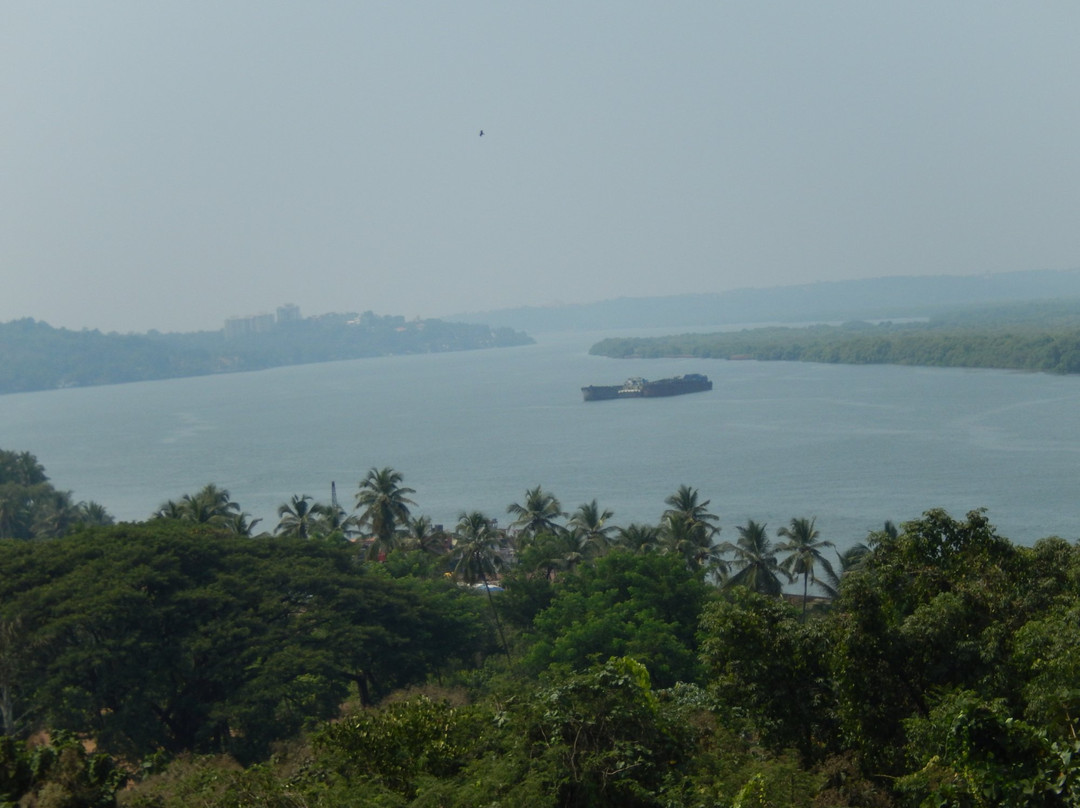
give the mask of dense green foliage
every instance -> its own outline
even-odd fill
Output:
[[[1080,656],[1080,545],[1052,537],[1022,548],[999,536],[980,510],[958,520],[939,510],[872,534],[853,551],[837,555],[812,518],[793,518],[773,545],[764,524],[747,521],[734,544],[719,541],[719,520],[695,489],[683,485],[667,499],[658,524],[616,528],[611,514],[592,500],[570,515],[539,485],[511,508],[518,531],[501,531],[484,513],[465,511],[452,535],[431,540],[430,526],[410,512],[401,474],[374,468],[358,487],[368,535],[353,541],[313,517],[303,536],[296,523],[316,506],[300,495],[283,504],[277,537],[231,529],[241,510],[217,485],[183,497],[142,524],[76,526],[60,537],[0,540],[0,805],[177,808],[526,805],[579,807],[704,808],[708,806],[1073,806],[1080,800]],[[45,476],[32,455],[0,455],[34,481]],[[801,591],[811,586],[836,594],[809,607]],[[775,582],[797,582],[800,596],[778,595]]]
[[[0,622],[12,635],[0,651],[0,684],[11,706],[4,716],[7,733],[42,724],[88,733],[109,749],[139,756],[156,751],[226,751],[248,760],[264,756],[273,742],[292,736],[311,722],[336,715],[339,704],[354,690],[366,701],[436,673],[488,647],[491,640],[475,599],[443,580],[394,579],[356,561],[355,552],[319,542],[279,539],[248,540],[209,527],[156,519],[148,524],[85,529],[56,542],[5,542],[0,549]]]
[[[697,679],[697,654],[696,623],[708,591],[701,571],[688,568],[681,558],[674,555],[647,554],[636,555],[620,550],[606,555],[585,566],[556,590],[549,606],[534,617],[528,664],[535,672],[554,667],[567,672],[579,670],[612,657],[630,656],[646,664],[656,684],[666,687]]]
[[[668,356],[689,356],[709,358],[799,361],[854,364],[890,364],[1011,369],[1063,373],[1080,373],[1080,317],[1073,307],[1064,309],[1045,304],[967,311],[916,323],[880,323],[851,322],[840,326],[780,327],[761,328],[738,331],[651,338],[614,338],[601,341],[590,349],[593,354],[621,358],[652,358]]]
[[[106,808],[115,805],[115,793],[129,778],[108,754],[88,752],[76,736],[67,732],[60,732],[31,744],[6,735],[0,737],[0,806],[34,806],[38,808]]]
[[[263,369],[272,367],[394,354],[438,352],[528,344],[531,338],[509,329],[430,320],[407,321],[401,316],[379,316],[370,313],[328,315],[281,323],[269,331],[227,338],[224,332],[121,334],[89,330],[75,331],[53,327],[30,318],[0,324],[0,393],[107,384]]]

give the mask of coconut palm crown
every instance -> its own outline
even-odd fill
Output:
[[[318,514],[314,507],[311,495],[293,495],[288,503],[284,503],[278,507],[277,512],[279,521],[274,531],[275,535],[305,539],[310,538],[313,532],[313,527]]]
[[[725,583],[725,587],[744,586],[761,594],[778,597],[782,594],[783,586],[779,576],[788,574],[780,568],[771,540],[767,537],[766,524],[748,520],[745,526],[736,526],[740,537],[735,545],[725,544],[725,549],[733,553],[732,567],[737,571]]]
[[[567,515],[562,512],[560,502],[554,495],[544,490],[539,485],[526,491],[524,503],[514,503],[507,507],[507,513],[516,517],[511,525],[527,537],[534,537],[542,533],[557,533],[564,529],[557,522]]]
[[[416,491],[402,485],[403,475],[390,467],[372,468],[360,483],[356,499],[357,508],[361,510],[358,521],[359,527],[368,527],[374,532],[375,542],[372,546],[373,551],[389,551],[393,549],[395,535],[398,527],[407,524],[410,516],[409,505],[416,505],[408,496]]]
[[[815,527],[815,518],[792,518],[789,525],[780,529],[777,534],[789,540],[776,547],[778,552],[787,554],[780,566],[792,578],[802,576],[804,585],[803,600],[803,613],[807,612],[808,584],[812,579],[815,583],[820,583],[815,575],[815,568],[820,567],[825,573],[828,580],[836,577],[831,564],[822,554],[821,550],[835,546],[831,541],[819,540],[819,533]]]
[[[699,501],[699,494],[697,490],[687,485],[681,485],[677,491],[665,499],[665,503],[669,506],[663,515],[666,520],[677,514],[689,522],[701,523],[707,530],[711,534],[719,531],[719,527],[712,523],[718,522],[718,517],[707,509],[712,500]]]

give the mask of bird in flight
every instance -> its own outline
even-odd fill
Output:
[[[482,137],[484,136],[484,131],[481,129],[479,133],[479,136]]]

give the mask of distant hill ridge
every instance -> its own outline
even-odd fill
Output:
[[[571,304],[546,307],[523,307],[451,316],[446,320],[508,327],[533,333],[624,328],[715,326],[746,323],[827,321],[919,317],[929,317],[947,309],[973,305],[986,305],[1033,300],[1080,298],[1080,269],[1066,270],[1039,270],[972,276],[901,276],[859,280],[823,282],[772,288],[749,288],[709,294],[692,294],[646,298],[621,298],[586,304]]]

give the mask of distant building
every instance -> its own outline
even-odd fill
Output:
[[[275,314],[265,313],[247,316],[232,316],[226,319],[224,326],[225,338],[230,339],[271,332],[280,324],[288,322],[296,322],[302,319],[299,306],[289,303],[278,307]]]
[[[276,322],[274,314],[268,313],[243,317],[236,316],[228,318],[225,322],[224,333],[228,339],[269,332],[275,327]]]
[[[226,319],[224,326],[224,331],[226,339],[232,339],[243,336],[251,333],[251,325],[248,318],[236,316],[233,316]]]
[[[301,320],[301,314],[299,306],[289,303],[281,306],[277,308],[277,323],[293,322]]]

